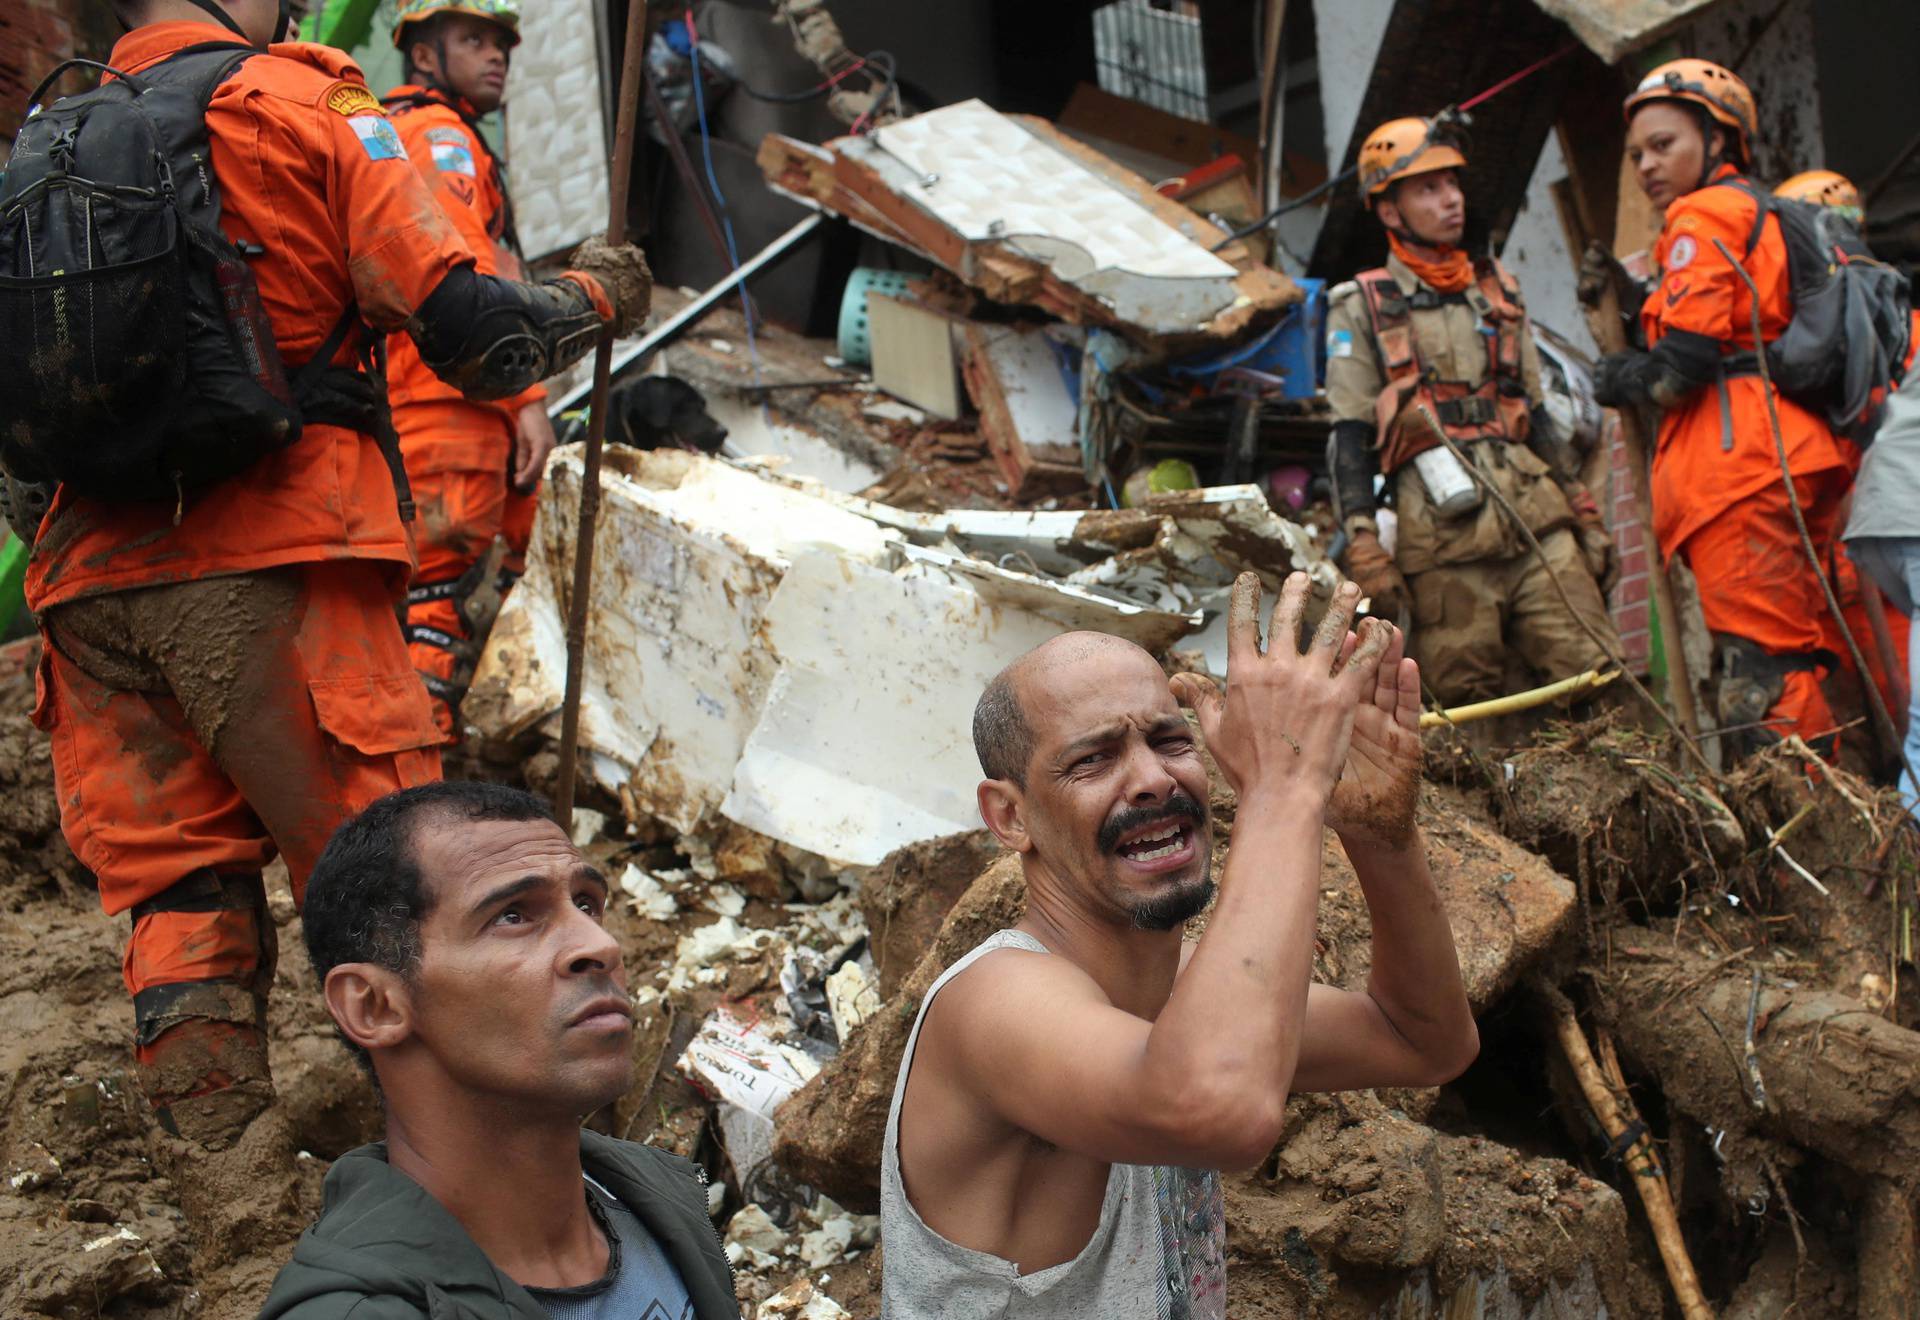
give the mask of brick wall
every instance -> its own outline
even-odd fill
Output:
[[[1650,531],[1639,522],[1630,472],[1617,414],[1610,409],[1604,412],[1604,438],[1608,447],[1611,490],[1606,513],[1620,566],[1620,577],[1610,596],[1610,609],[1621,639],[1624,661],[1638,673],[1645,674],[1651,656],[1651,569],[1655,552]]]

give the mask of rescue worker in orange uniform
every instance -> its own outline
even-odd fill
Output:
[[[1759,290],[1762,339],[1778,336],[1792,318],[1786,240],[1743,173],[1750,163],[1756,111],[1749,88],[1730,71],[1702,59],[1680,59],[1653,69],[1626,99],[1627,150],[1644,193],[1665,216],[1653,253],[1659,279],[1638,313],[1647,350],[1628,350],[1602,360],[1595,395],[1606,405],[1649,404],[1663,410],[1652,468],[1653,529],[1663,556],[1683,558],[1698,582],[1702,611],[1715,643],[1719,722],[1736,748],[1756,746],[1794,732],[1830,751],[1836,721],[1820,684],[1844,648],[1797,534],[1769,422],[1766,392],[1757,373],[1748,289],[1716,240],[1743,263]],[[1822,417],[1775,391],[1775,402],[1794,486],[1815,546],[1831,543],[1855,458]]]
[[[428,369],[408,335],[390,336],[388,382],[394,422],[419,511],[416,539],[418,566],[408,597],[408,648],[432,698],[436,723],[452,738],[460,737],[459,707],[501,592],[523,570],[539,479],[555,440],[541,385],[497,403],[471,401]],[[501,106],[511,50],[519,41],[517,0],[401,0],[392,37],[406,59],[406,82],[381,98],[410,158],[476,258],[476,270],[519,277],[525,273],[503,170],[479,127],[479,118]]]
[[[132,1003],[139,1080],[166,1129],[213,1153],[242,1138],[272,1100],[265,1013],[276,953],[261,871],[278,854],[287,864],[294,900],[335,825],[386,793],[438,777],[438,734],[395,618],[413,564],[396,456],[378,438],[374,384],[361,376],[360,409],[308,405],[300,438],[232,476],[163,504],[88,500],[60,487],[35,532],[26,592],[44,633],[36,722],[50,733],[64,836],[96,877],[104,911],[131,919],[122,972]],[[481,397],[508,397],[588,351],[608,322],[624,331],[643,319],[649,286],[638,250],[589,243],[562,278],[534,286],[484,276],[417,174],[356,66],[338,49],[276,40],[289,29],[283,0],[116,0],[126,31],[108,63],[134,75],[202,42],[255,48],[217,88],[205,113],[224,232],[248,256],[273,337],[290,369],[323,352],[342,371],[355,369],[365,347],[404,327],[434,372]]]
[[[1539,358],[1517,283],[1491,255],[1476,259],[1461,247],[1466,205],[1457,174],[1467,164],[1452,123],[1411,118],[1384,123],[1365,140],[1359,155],[1359,187],[1389,236],[1389,262],[1333,290],[1327,318],[1326,390],[1335,420],[1328,452],[1336,509],[1348,542],[1342,565],[1386,618],[1410,606],[1409,642],[1427,684],[1449,706],[1496,696],[1510,689],[1509,656],[1518,655],[1542,684],[1605,665],[1620,645],[1602,593],[1613,571],[1612,546],[1598,507],[1578,477],[1579,462],[1543,406]],[[1378,472],[1397,516],[1397,545],[1391,557],[1381,544],[1374,484]],[[1483,484],[1498,489],[1545,551],[1539,556]],[[1443,433],[1474,466],[1471,476],[1439,438]]]
[[[1845,541],[1838,539],[1824,550],[1824,561],[1844,618],[1896,723],[1909,702],[1908,687],[1910,620],[1888,596],[1864,581]],[[1864,228],[1864,211],[1858,190],[1848,178],[1832,170],[1809,170],[1793,176],[1773,188],[1774,196],[1833,208],[1857,227]],[[1907,361],[1901,366],[1903,377],[1920,345],[1910,332]],[[1849,491],[1842,514],[1834,521],[1837,529],[1848,523],[1844,509],[1853,506],[1853,490]],[[1877,598],[1882,618],[1876,628],[1870,603]],[[1892,652],[1893,667],[1890,673],[1882,653],[1882,643]],[[1850,670],[1850,653],[1843,653],[1837,658]],[[1913,313],[1914,326],[1920,327],[1920,313]],[[1851,456],[1860,457],[1858,449],[1846,447]]]

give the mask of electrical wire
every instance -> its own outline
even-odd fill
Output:
[[[851,134],[858,135],[868,128],[878,126],[869,122],[882,112],[894,94],[897,86],[897,64],[891,52],[875,51],[865,58],[870,62],[884,61],[884,77],[879,92],[868,109],[855,119],[849,130]]]
[[[727,200],[719,183],[713,161],[711,135],[705,110],[698,34],[692,7],[687,7],[684,18],[689,40],[693,94],[701,142],[703,163],[708,184],[717,205],[726,244],[730,273],[736,275],[746,333],[748,349],[756,386],[762,383],[761,365],[757,350],[755,313],[747,291],[745,278],[739,274],[741,264]]]
[[[815,99],[828,93],[841,81],[869,63],[869,57],[861,57],[844,70],[803,91],[788,93],[764,92],[754,88],[744,82],[737,82],[737,86],[749,96],[762,101],[777,103],[799,103]]]

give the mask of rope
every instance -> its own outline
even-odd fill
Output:
[[[1576,44],[1570,44],[1500,81],[1460,104],[1459,108],[1463,113],[1470,110],[1561,59],[1579,48]]]
[[[1270,225],[1284,215],[1315,200],[1328,191],[1351,178],[1358,172],[1358,164],[1346,168],[1300,196],[1277,206],[1259,218],[1229,232],[1226,237],[1210,249],[1215,252]],[[1460,104],[1459,111],[1464,113],[1505,91],[1578,49],[1577,45],[1570,44],[1502,79]]]

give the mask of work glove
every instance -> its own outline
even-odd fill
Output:
[[[652,281],[651,273],[641,249],[633,244],[610,246],[599,237],[590,237],[577,248],[569,260],[568,275],[586,275],[600,289],[611,308],[609,321],[617,337],[626,337],[640,331],[650,308]]]
[[[1629,342],[1639,342],[1639,316],[1647,294],[1646,286],[1629,274],[1620,261],[1599,242],[1590,243],[1582,258],[1577,283],[1577,298],[1586,308],[1598,307],[1609,287],[1616,293],[1623,331]]]
[[[1601,405],[1615,408],[1632,406],[1649,402],[1648,378],[1654,366],[1651,353],[1631,350],[1605,355],[1594,372],[1594,396]]]
[[[1345,557],[1345,572],[1370,600],[1369,611],[1374,616],[1391,620],[1397,618],[1407,607],[1410,595],[1405,579],[1372,530],[1356,527],[1350,534]]]
[[[1576,519],[1575,533],[1586,565],[1603,595],[1609,594],[1618,581],[1619,567],[1614,545],[1596,501],[1583,483],[1574,482],[1566,493]]]

